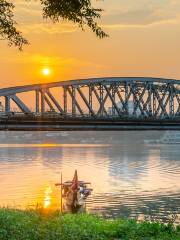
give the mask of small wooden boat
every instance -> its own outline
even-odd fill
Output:
[[[91,194],[92,190],[91,188],[88,188],[88,185],[92,183],[89,182],[79,181],[78,178],[77,170],[75,170],[74,176],[72,181],[67,181],[63,183],[58,183],[54,185],[59,186],[61,186],[61,203],[64,202],[61,205],[61,210],[67,212],[73,212],[73,213],[84,210],[85,208],[85,202],[88,196]]]

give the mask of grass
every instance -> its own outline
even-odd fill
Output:
[[[121,220],[121,219],[109,221],[96,216],[85,214],[79,214],[75,215],[69,214],[52,213],[48,214],[43,214],[37,211],[32,211],[28,210],[26,211],[11,209],[2,208],[0,211],[0,239],[5,240],[121,240],[156,240],[180,240],[180,226],[174,228],[172,224],[165,225],[158,223],[143,222],[137,223],[132,220]]]

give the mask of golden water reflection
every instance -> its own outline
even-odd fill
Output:
[[[38,192],[37,194],[34,194],[34,200],[33,198],[31,203],[28,203],[28,208],[34,208],[48,210],[61,210],[61,198],[60,189],[54,186],[54,184],[47,183],[47,184],[42,187]],[[36,195],[37,197],[36,199],[35,197]]]
[[[50,186],[47,186],[44,193],[44,208],[46,208],[50,207],[50,206],[52,202],[52,190]]]
[[[6,144],[0,143],[0,188],[1,192],[0,205],[20,208],[35,207],[42,207],[45,209],[60,209],[61,203],[60,188],[55,186],[55,183],[60,182],[60,173],[63,172],[63,180],[71,180],[75,169],[77,168],[80,180],[91,182],[93,190],[93,194],[88,198],[87,205],[87,211],[108,216],[133,216],[137,213],[147,215],[159,211],[161,217],[165,211],[180,213],[180,183],[179,185],[180,172],[179,146],[149,146],[125,143],[121,144],[67,144],[42,144]]]

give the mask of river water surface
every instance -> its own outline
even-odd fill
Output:
[[[72,179],[75,169],[77,169],[80,180],[90,181],[93,189],[92,196],[89,197],[86,208],[88,212],[95,213],[108,217],[137,217],[141,215],[146,218],[159,219],[165,222],[174,214],[179,216],[180,212],[180,145],[172,144],[173,145],[162,144],[160,145],[144,144],[144,139],[154,139],[164,134],[156,132],[150,134],[133,132],[83,133],[75,133],[69,132],[55,133],[31,133],[1,132],[0,139],[0,205],[19,208],[29,208],[39,206],[46,208],[59,208],[60,195],[59,190],[53,185],[60,181],[60,173],[63,172],[63,180],[67,180]],[[177,218],[176,222],[180,222]]]

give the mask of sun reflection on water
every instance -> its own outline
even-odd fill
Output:
[[[44,205],[43,203],[44,207],[45,208],[49,208],[52,202],[52,190],[50,186],[47,186],[46,190],[45,188],[44,197]]]
[[[43,209],[47,211],[61,210],[61,193],[60,189],[53,184],[52,183],[48,183],[40,190],[39,195],[39,197],[36,201],[36,205],[38,202],[38,208]]]

